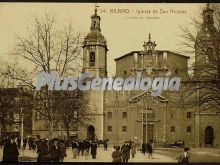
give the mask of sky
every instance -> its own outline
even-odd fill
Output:
[[[135,50],[143,50],[143,43],[148,40],[148,34],[151,33],[152,39],[157,45],[156,49],[161,50],[168,50],[178,52],[179,46],[179,35],[182,35],[179,25],[186,25],[190,26],[191,17],[198,13],[205,4],[196,3],[172,4],[161,3],[157,4],[137,3],[98,3],[98,14],[101,18],[101,32],[106,38],[109,51],[107,57],[108,67],[107,67],[109,75],[114,75],[115,71],[115,63],[114,59]],[[42,17],[46,14],[52,14],[56,16],[57,26],[62,27],[66,25],[71,21],[74,29],[76,32],[80,32],[86,35],[90,31],[91,15],[94,14],[94,3],[0,3],[0,59],[11,61],[15,59],[11,54],[15,45],[16,34],[24,37],[27,33],[27,27],[31,27],[33,23],[33,16]]]

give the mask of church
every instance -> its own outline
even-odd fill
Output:
[[[187,146],[196,147],[203,147],[208,145],[218,147],[220,144],[220,124],[219,116],[214,109],[206,112],[200,111],[199,106],[186,106],[184,95],[180,92],[175,92],[165,91],[160,95],[154,97],[150,96],[151,91],[140,91],[134,90],[122,91],[106,90],[104,91],[86,91],[85,94],[88,100],[88,104],[93,120],[89,122],[87,126],[79,126],[78,131],[78,135],[79,139],[84,139],[89,137],[94,139],[96,138],[101,140],[108,139],[111,144],[122,144],[124,141],[131,140],[139,144],[149,141],[153,141],[158,145],[169,144],[179,140],[183,140]],[[167,72],[171,73],[170,77],[181,77],[182,81],[181,88],[183,89],[190,85],[188,70],[188,63],[189,57],[184,55],[167,50],[156,50],[157,43],[151,39],[154,37],[149,34],[148,40],[143,43],[143,49],[138,51],[131,51],[115,59],[116,65],[116,70],[115,77],[135,77],[137,73],[141,73],[145,77],[149,77],[154,78],[160,76],[164,77]],[[107,56],[108,50],[107,41],[101,31],[101,17],[98,15],[96,7],[94,15],[91,16],[91,22],[90,31],[84,39],[83,46],[83,67],[82,72],[88,72],[92,73],[93,77],[104,77],[108,76],[107,65]],[[197,35],[195,46],[195,65],[206,59],[199,50],[199,46],[209,50],[207,43],[218,41],[217,35],[217,31],[214,26],[213,15],[213,10],[207,6],[203,12],[203,23],[202,28]],[[200,69],[196,69],[194,75],[201,75]]]

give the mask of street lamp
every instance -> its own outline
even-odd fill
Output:
[[[21,123],[21,147],[23,147],[23,140],[24,134],[23,121],[23,117],[24,115],[23,110],[23,106],[20,111]]]

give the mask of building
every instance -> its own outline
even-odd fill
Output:
[[[172,77],[177,76],[182,78],[181,89],[179,92],[164,91],[161,95],[154,97],[149,96],[152,91],[140,91],[136,90],[120,91],[87,91],[83,93],[87,100],[89,112],[91,120],[83,125],[79,125],[77,129],[73,128],[71,131],[77,135],[79,139],[83,139],[87,138],[93,140],[97,138],[98,140],[108,139],[113,144],[121,144],[126,140],[132,140],[138,143],[149,141],[154,141],[158,145],[169,144],[179,140],[183,140],[187,146],[196,147],[214,146],[217,147],[220,145],[220,123],[218,112],[213,108],[206,111],[202,111],[199,105],[188,104],[187,100],[194,100],[203,94],[202,90],[192,94],[189,92],[182,92],[186,89],[192,89],[202,82],[200,78],[206,76],[203,69],[207,69],[208,61],[213,57],[212,54],[218,54],[215,47],[219,48],[219,33],[214,26],[213,15],[213,11],[207,6],[203,12],[203,22],[201,30],[197,34],[195,45],[195,78],[200,81],[193,82],[188,74],[188,63],[189,57],[181,54],[166,50],[156,50],[156,42],[152,41],[150,33],[147,41],[143,45],[143,50],[134,50],[115,59],[116,65],[116,69],[115,78],[120,77],[135,77],[140,71],[144,77],[156,78],[154,77]],[[97,12],[97,8],[95,8],[95,13],[91,17],[91,22],[90,31],[84,39],[83,46],[83,56],[84,58],[82,72],[88,72],[92,73],[93,77],[103,77],[107,76],[107,42],[101,31],[101,19]],[[48,124],[37,112],[33,112],[32,134],[48,136]],[[63,130],[58,123],[53,130],[58,134]]]
[[[188,106],[185,101],[183,92],[170,92],[166,91],[157,97],[149,97],[147,91],[89,91],[85,93],[88,98],[88,103],[93,121],[86,126],[79,128],[79,138],[85,138],[89,137],[101,139],[109,139],[110,143],[122,143],[126,140],[132,140],[140,143],[149,140],[154,140],[157,144],[172,143],[178,140],[184,140],[186,145],[191,146],[205,146],[210,145],[219,147],[220,141],[219,117],[213,109],[208,112],[199,112],[199,106]],[[116,77],[134,77],[140,71],[144,76],[148,76],[153,78],[157,76],[164,76],[167,71],[171,71],[171,76],[180,76],[182,79],[182,89],[186,88],[192,84],[189,80],[188,69],[188,63],[189,57],[173,52],[165,50],[156,50],[156,43],[151,41],[151,37],[149,33],[148,41],[144,43],[143,50],[137,51],[132,51],[115,59],[116,65]],[[83,47],[84,62],[83,63],[83,72],[88,71],[92,73],[94,77],[104,77],[107,72],[107,65],[106,61],[107,51],[107,43],[104,37],[101,33],[100,18],[97,13],[97,9],[95,9],[95,13],[91,18],[91,25],[89,34],[85,37]],[[203,44],[211,46],[213,41],[216,42],[218,34],[213,24],[213,11],[208,6],[203,12],[203,18],[204,20],[203,27],[197,35],[197,42],[195,43],[196,57],[196,63],[203,61],[208,57],[200,57],[200,47],[207,48]],[[201,75],[196,70],[195,75]],[[197,97],[196,93],[194,96]]]
[[[196,37],[195,48],[195,77],[200,81],[195,85],[200,86],[205,85],[206,88],[212,79],[217,81],[219,73],[219,68],[215,67],[220,64],[219,57],[219,51],[220,41],[219,39],[220,35],[214,24],[213,12],[208,3],[203,12],[203,20],[202,27],[198,33]],[[217,108],[212,104],[216,96],[211,94],[219,90],[217,84],[217,88],[213,88],[211,93],[207,92],[207,88],[200,90],[196,93],[197,97],[204,96],[201,100],[206,102],[214,106],[209,106],[208,108],[204,108],[204,106],[196,106],[194,114],[195,120],[195,146],[211,146],[220,147],[220,127],[219,112]],[[208,101],[206,95],[214,98]],[[211,84],[215,86],[215,84]]]
[[[16,135],[21,136],[21,134],[27,136],[32,134],[32,108],[33,110],[32,103],[29,101],[31,100],[33,95],[32,91],[27,88],[23,86],[19,86],[15,88],[1,88],[0,91],[0,104],[1,132],[1,136],[5,136]],[[22,127],[23,124],[23,129]]]

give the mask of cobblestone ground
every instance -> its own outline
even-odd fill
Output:
[[[97,151],[97,157],[96,159],[92,159],[91,155],[89,156],[87,160],[86,160],[84,156],[79,156],[75,159],[73,159],[72,152],[72,150],[71,149],[67,149],[67,157],[64,158],[64,162],[112,162],[111,154],[113,150],[111,146],[108,151],[104,151],[102,147],[99,147]],[[172,158],[158,154],[156,150],[154,154],[153,155],[153,159],[148,159],[148,154],[144,155],[139,151],[137,151],[137,153],[135,156],[135,158],[131,158],[130,157],[129,162],[176,162],[176,160]],[[35,162],[36,162],[37,154],[35,151],[23,150],[25,151],[20,151],[20,160],[26,162],[30,162],[28,161]],[[2,149],[0,149],[0,157],[2,161]]]

